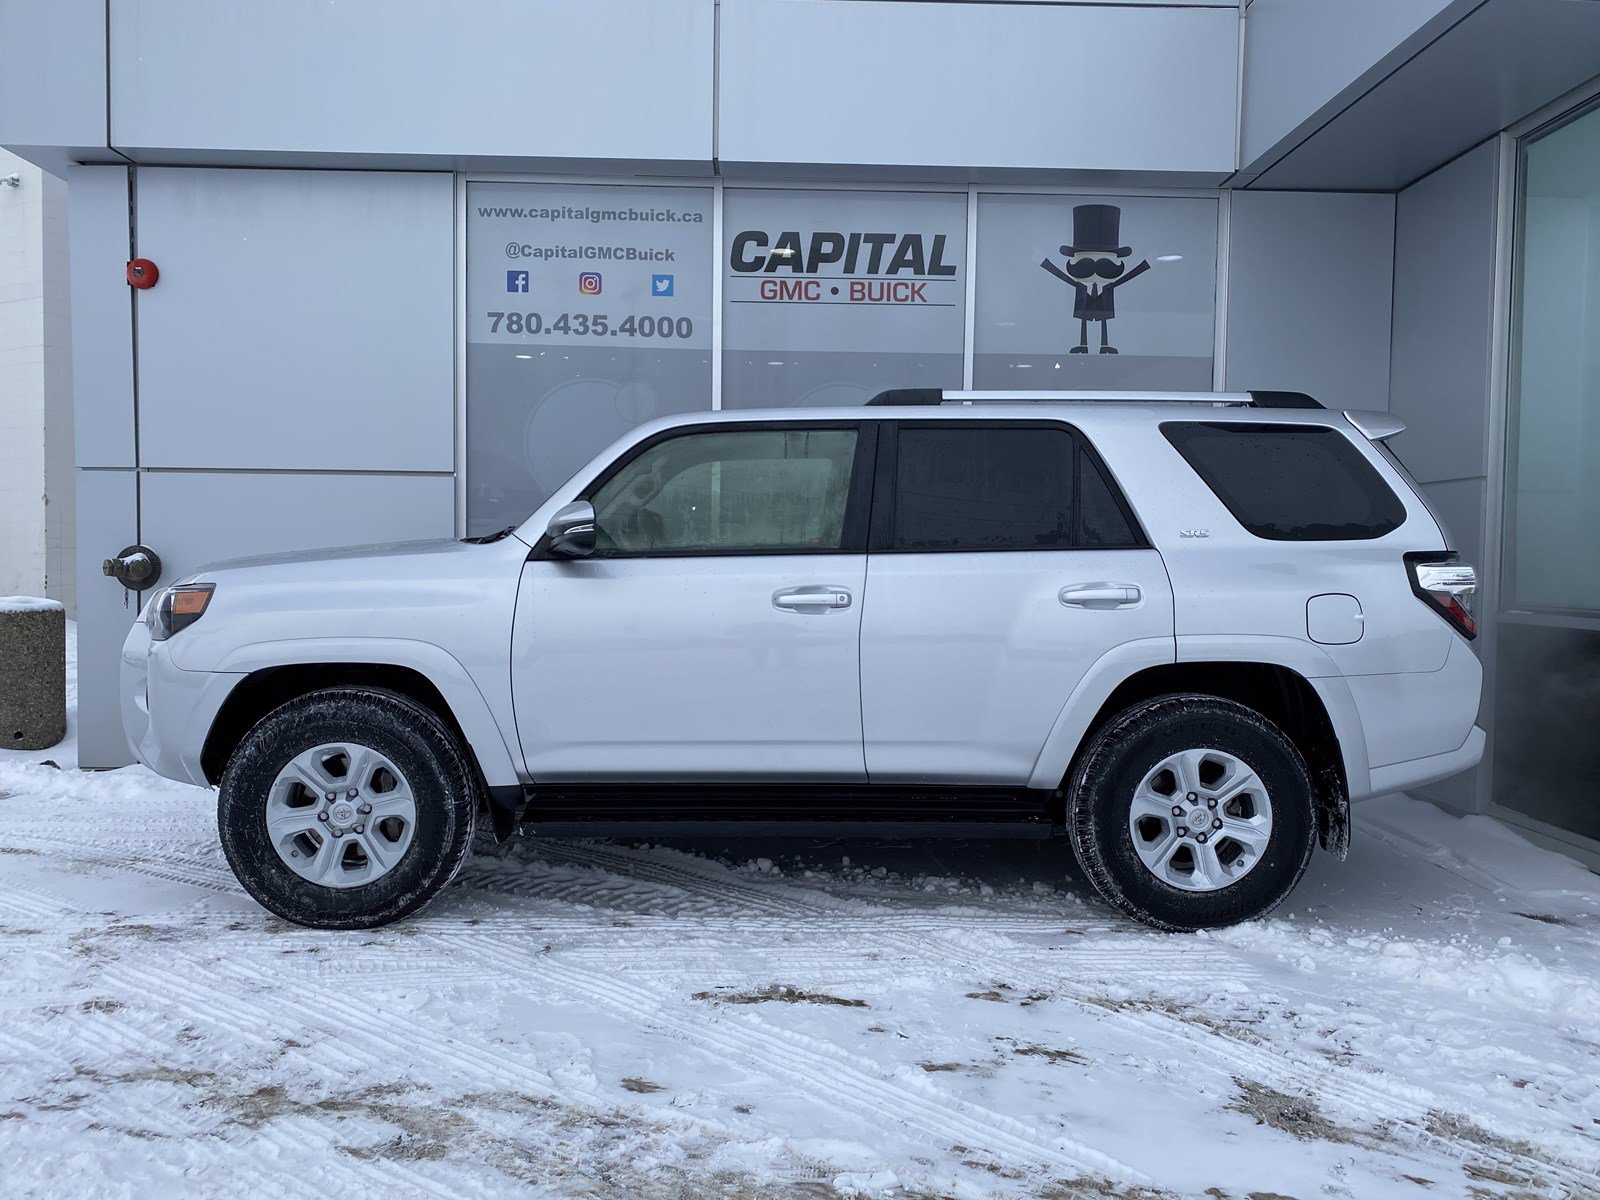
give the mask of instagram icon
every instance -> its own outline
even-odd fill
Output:
[[[602,288],[602,278],[599,272],[583,272],[579,274],[578,289],[581,295],[593,296],[601,294]]]

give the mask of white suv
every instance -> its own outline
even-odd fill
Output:
[[[1455,560],[1443,527],[1382,441],[1402,427],[1385,413],[1330,412],[1298,393],[942,393],[886,392],[864,408],[682,414],[638,428],[581,471],[521,526],[482,538],[247,559],[206,568],[156,595],[124,646],[124,718],[136,757],[163,776],[219,788],[221,844],[240,881],[263,905],[293,922],[343,928],[378,926],[416,911],[450,881],[468,854],[480,810],[501,838],[523,823],[545,835],[626,826],[653,837],[728,818],[771,832],[1062,837],[1103,898],[1132,917],[1169,930],[1222,925],[1267,913],[1294,888],[1316,843],[1343,857],[1353,799],[1437,780],[1478,762],[1480,666],[1471,649],[1473,569]]]

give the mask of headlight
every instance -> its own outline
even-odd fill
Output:
[[[147,625],[153,640],[164,640],[199,620],[207,609],[214,590],[214,583],[179,584],[163,591],[150,608]]]

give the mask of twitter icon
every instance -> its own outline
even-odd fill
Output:
[[[659,298],[664,297],[671,298],[674,294],[674,276],[670,274],[653,274],[652,279],[652,295]]]

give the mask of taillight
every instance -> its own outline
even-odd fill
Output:
[[[1413,590],[1422,601],[1437,612],[1464,637],[1470,640],[1476,637],[1476,623],[1470,608],[1471,599],[1476,590],[1477,578],[1474,566],[1461,561],[1451,552],[1415,552],[1404,555]]]

